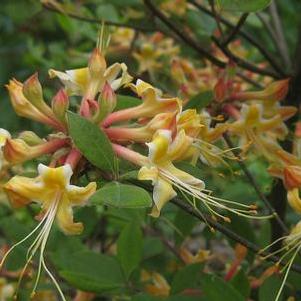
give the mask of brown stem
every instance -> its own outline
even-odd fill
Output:
[[[51,4],[42,3],[43,7],[48,10],[59,14],[64,14],[74,19],[87,22],[90,23],[96,23],[101,24],[104,20],[100,19],[91,18],[77,15],[73,13],[69,12],[63,12],[58,9],[57,8],[50,5]],[[153,28],[149,28],[136,25],[132,24],[124,24],[116,22],[110,21],[105,20],[105,23],[106,25],[111,26],[119,27],[130,28],[143,32],[153,32],[154,30]]]
[[[238,22],[234,28],[232,30],[224,42],[222,43],[223,47],[226,47],[236,36],[241,28],[244,24],[247,19],[247,17],[250,15],[247,13],[243,13]]]
[[[215,57],[209,52],[203,48],[192,38],[185,32],[176,26],[159,10],[156,7],[151,0],[144,0],[145,5],[149,8],[152,13],[166,25],[169,29],[175,33],[188,45],[194,49],[200,54],[210,61],[215,65],[221,68],[225,68],[227,65],[225,62],[221,61]],[[245,69],[258,74],[270,76],[274,78],[280,78],[279,75],[269,70],[259,68],[256,66],[234,55],[229,51],[225,48],[227,50],[223,52],[239,66]],[[215,43],[218,44],[220,43]]]
[[[286,226],[277,213],[266,197],[262,192],[259,187],[253,176],[248,169],[244,162],[239,153],[235,148],[231,140],[227,134],[226,132],[223,136],[225,140],[228,145],[232,150],[233,154],[238,158],[238,163],[248,179],[248,180],[253,187],[256,192],[258,196],[266,206],[270,213],[274,215],[275,219],[283,231],[287,234],[288,230]]]
[[[221,224],[209,217],[199,213],[196,209],[189,205],[176,198],[172,200],[172,203],[184,210],[186,212],[200,220],[200,221],[205,222],[213,228],[227,236],[229,238],[236,242],[238,242],[243,245],[247,248],[254,253],[258,254],[261,250],[261,248],[253,243],[242,237],[231,230],[225,227]],[[277,256],[270,256],[266,259],[276,263],[280,263],[280,265],[285,266],[287,263],[283,261],[279,262],[280,258]],[[293,263],[291,270],[296,272],[301,273],[301,266]],[[267,252],[262,252],[261,255],[266,256],[270,254]]]
[[[283,77],[287,77],[287,76],[283,71],[281,67],[279,66],[277,62],[270,54],[266,49],[264,45],[255,39],[254,39],[253,35],[249,34],[248,32],[244,31],[240,28],[237,34],[244,38],[247,41],[258,49],[258,50],[263,56],[270,64],[277,73]],[[199,3],[195,0],[188,0],[188,1],[201,11],[214,18],[215,17],[211,11],[203,5]],[[220,15],[219,19],[221,23],[232,29],[236,26],[229,21],[221,16]]]
[[[234,62],[239,66],[254,73],[265,75],[269,76],[276,79],[281,79],[281,76],[280,76],[273,71],[265,69],[260,68],[237,56],[230,51],[228,47],[223,46],[223,45],[216,37],[212,36],[212,40],[230,60]]]

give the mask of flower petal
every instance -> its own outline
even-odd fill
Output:
[[[83,230],[83,224],[81,223],[75,223],[73,220],[73,212],[72,208],[69,203],[69,200],[67,199],[67,195],[64,195],[62,200],[60,202],[57,213],[56,218],[58,225],[63,232],[68,235],[73,235],[80,234]]]
[[[96,190],[97,186],[95,182],[91,182],[85,187],[80,187],[73,185],[68,185],[66,191],[67,196],[70,203],[70,204],[75,205],[82,205],[87,202],[88,199],[93,195]]]
[[[159,217],[161,209],[162,209],[165,204],[177,195],[177,194],[170,183],[165,180],[161,178],[158,178],[158,179],[154,186],[153,195],[154,205],[153,207],[150,215],[154,217]]]
[[[40,181],[36,178],[32,179],[27,177],[15,176],[8,182],[3,186],[4,190],[7,194],[13,206],[17,208],[24,206],[32,202],[39,202],[45,195],[44,187]]]

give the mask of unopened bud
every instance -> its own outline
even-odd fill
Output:
[[[42,87],[38,78],[38,73],[35,73],[26,80],[23,85],[23,93],[26,98],[35,106],[39,108],[41,102],[43,102],[43,96]]]
[[[44,142],[43,139],[42,139],[33,132],[31,131],[24,131],[22,132],[21,132],[18,138],[21,139],[27,143],[28,145],[33,146],[38,145]]]
[[[54,121],[56,121],[52,111],[48,104],[44,101],[42,87],[38,78],[38,73],[35,73],[24,82],[23,87],[23,93],[26,99],[35,107],[41,112],[43,113]]]
[[[104,56],[103,56],[98,48],[95,48],[93,51],[89,60],[89,66],[88,64],[89,71],[91,78],[93,78],[102,77],[102,76],[106,69],[106,62]]]
[[[291,165],[293,166],[287,166],[285,167],[283,172],[284,180],[284,184],[287,189],[290,190],[292,189],[301,187],[301,167],[296,165]]]
[[[64,89],[60,89],[57,94],[56,94],[52,100],[52,110],[55,116],[61,121],[65,123],[66,119],[65,114],[66,116],[66,112],[69,108],[69,99],[67,94],[65,90]]]
[[[214,96],[216,101],[219,102],[223,102],[225,100],[228,93],[227,92],[227,85],[224,77],[220,77],[222,78],[219,78],[214,88]]]
[[[117,102],[117,98],[115,93],[110,84],[106,82],[103,88],[99,98],[98,100],[99,104],[99,110],[95,117],[95,118],[99,123],[101,121],[109,114],[115,109]]]
[[[289,79],[286,79],[282,80],[276,81],[268,85],[264,90],[260,91],[241,92],[234,95],[233,96],[234,99],[239,100],[263,100],[278,101],[282,100],[286,97],[289,87]]]

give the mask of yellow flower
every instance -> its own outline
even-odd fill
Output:
[[[281,139],[285,137],[287,133],[287,129],[283,122],[282,118],[279,114],[272,117],[268,119],[263,117],[263,109],[262,105],[258,104],[245,105],[244,103],[241,110],[241,115],[239,119],[235,122],[229,126],[229,130],[233,133],[239,136],[240,140],[239,145],[246,149],[252,144],[265,155],[269,156],[266,149],[266,145],[268,141],[272,144],[275,143],[277,144],[277,139]]]
[[[166,297],[169,296],[170,292],[170,287],[168,283],[164,277],[160,274],[156,272],[148,272],[144,270],[142,270],[141,275],[141,281],[146,283],[145,286],[145,291],[150,294],[154,296]]]
[[[7,130],[0,128],[0,172],[3,166],[4,161],[3,152],[2,150],[8,138],[9,140],[11,137],[10,133]]]
[[[91,65],[90,68],[88,67],[70,70],[63,72],[52,69],[49,70],[49,74],[51,78],[58,77],[62,82],[65,86],[68,95],[77,95],[84,96],[91,99],[95,98],[96,93],[101,91],[105,83],[108,82],[114,91],[122,86],[129,83],[133,78],[128,74],[127,70],[127,66],[123,63],[116,63],[106,69],[106,64],[103,56],[100,54],[98,55],[102,57],[103,61],[103,68],[98,68],[98,74],[91,74]],[[119,76],[120,72],[122,74]]]
[[[5,86],[8,89],[12,105],[17,115],[37,121],[42,123],[47,124],[57,129],[62,130],[61,125],[55,120],[48,116],[43,113],[37,108],[24,96],[23,89],[23,84],[14,79],[9,81],[9,84]]]
[[[176,191],[173,188],[173,184],[177,186],[181,185],[181,182],[183,186],[188,185],[194,187],[194,189],[202,189],[205,187],[204,182],[175,167],[170,160],[178,156],[177,152],[183,151],[177,146],[172,145],[171,131],[167,130],[159,130],[154,136],[152,142],[147,144],[149,148],[149,159],[150,163],[149,166],[144,166],[139,170],[138,179],[143,180],[151,180],[154,186],[153,196],[154,204],[151,215],[155,217],[159,216],[161,210],[165,204],[177,195]]]
[[[203,181],[175,167],[172,161],[184,158],[194,140],[190,137],[186,136],[184,130],[180,131],[172,141],[172,132],[169,130],[158,130],[154,136],[152,142],[146,144],[149,148],[148,161],[139,171],[138,176],[138,180],[151,180],[154,187],[153,192],[154,207],[152,209],[151,216],[158,217],[163,206],[169,201],[177,195],[174,187],[186,194],[194,199],[200,200],[202,205],[213,215],[221,217],[224,221],[230,221],[230,219],[218,213],[215,208],[224,209],[239,215],[247,217],[256,214],[255,205],[250,206],[222,199],[212,196],[210,191],[205,190],[205,185]],[[232,205],[230,208],[228,204]]]
[[[37,145],[30,145],[20,138],[16,139],[10,139],[8,138],[4,147],[3,146],[3,151],[4,157],[9,163],[14,164],[18,164],[38,157],[49,153],[53,153],[64,146],[68,143],[68,139],[53,139],[49,141],[41,143]]]
[[[20,279],[26,270],[28,265],[38,250],[40,250],[39,264],[37,278],[32,293],[34,294],[40,277],[42,266],[53,281],[60,293],[63,300],[65,300],[57,282],[47,267],[44,260],[44,252],[51,229],[55,219],[59,227],[64,233],[69,235],[74,234],[80,234],[83,229],[82,223],[73,221],[73,206],[83,206],[96,190],[96,183],[91,183],[84,187],[78,187],[70,184],[70,180],[73,172],[69,164],[56,168],[51,168],[39,163],[38,170],[39,175],[35,178],[30,178],[19,176],[13,177],[9,182],[4,185],[4,189],[14,207],[24,206],[32,202],[40,204],[42,209],[39,215],[40,222],[30,234],[10,248],[10,249],[5,255],[1,263],[0,267],[2,266],[6,258],[13,249],[24,242],[39,230],[39,233],[30,247],[29,246],[27,261],[22,273]]]

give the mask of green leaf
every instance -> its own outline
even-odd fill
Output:
[[[266,281],[265,279],[264,283],[260,286],[259,291],[259,301],[274,301],[279,290],[281,285],[281,279],[276,277],[277,276],[271,276],[273,277],[269,277]],[[283,301],[283,297],[284,296],[280,297],[279,301]]]
[[[206,297],[206,300],[215,301],[221,301],[219,300],[228,301],[245,301],[245,298],[230,284],[225,282],[225,281],[218,277],[214,275],[208,274],[202,274],[201,279],[201,286]]]
[[[116,160],[110,141],[100,128],[86,119],[72,112],[68,112],[69,128],[69,132],[76,146],[82,153],[92,164],[101,169],[115,173],[115,166]]]
[[[90,251],[86,251],[82,252],[66,255],[63,264],[64,266],[59,270],[59,274],[68,282],[73,286],[81,290],[93,292],[97,293],[101,293],[124,287],[124,280],[120,266],[117,260],[109,256],[100,254]]]
[[[119,16],[117,11],[113,5],[109,4],[102,4],[97,6],[96,13],[98,19],[109,21],[116,22],[120,21],[119,20]]]
[[[198,110],[198,111],[206,107],[213,99],[213,92],[211,91],[204,91],[206,92],[202,92],[192,97],[189,101],[185,107],[185,109],[192,109],[194,108]]]
[[[217,3],[220,9],[229,11],[246,12],[254,12],[265,9],[270,4],[272,0],[218,0]]]
[[[241,269],[231,280],[230,282],[233,287],[235,288],[247,299],[249,298],[250,292],[251,290],[249,281],[243,269]]]
[[[101,188],[91,197],[90,202],[96,205],[106,205],[118,208],[141,208],[150,207],[152,204],[152,200],[148,192],[142,188],[132,185],[122,184],[118,182],[113,182],[108,184]]]
[[[143,239],[142,232],[138,224],[134,221],[125,226],[120,235],[117,242],[117,256],[122,266],[126,276],[128,278],[133,270],[138,266],[140,262],[142,257],[143,243]]]
[[[117,95],[117,104],[115,110],[116,111],[129,108],[132,107],[140,105],[142,102],[142,100],[138,98],[130,96],[122,95]]]
[[[196,264],[192,264],[185,267],[175,274],[175,275],[172,281],[171,288],[171,293],[174,294],[179,293],[188,288],[195,288],[197,280],[200,278],[202,264],[198,263]]]

